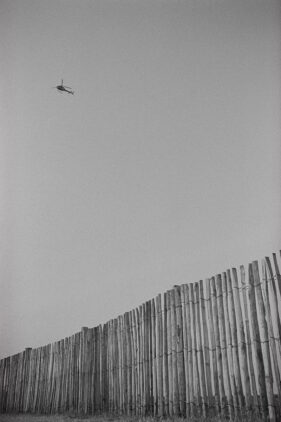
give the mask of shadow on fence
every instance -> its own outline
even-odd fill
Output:
[[[29,349],[0,361],[0,412],[57,413],[69,413],[93,414],[105,412],[130,415],[181,416],[207,416],[224,415],[232,419],[248,412],[274,421],[281,420],[281,280],[277,256],[273,253],[273,262],[267,257],[261,262],[261,272],[257,261],[250,263],[246,272],[242,265],[239,272],[234,268],[204,281],[177,286],[134,310],[95,328],[82,327],[82,331],[62,340],[36,349]]]

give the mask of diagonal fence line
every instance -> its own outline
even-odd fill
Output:
[[[94,328],[83,327],[81,331],[65,339],[37,349],[28,348],[17,354],[0,360],[0,412],[36,412],[47,413],[74,412],[85,414],[105,412],[133,415],[192,415],[193,411],[204,417],[210,408],[218,415],[226,412],[230,419],[238,418],[239,412],[253,410],[272,421],[281,419],[281,390],[277,388],[281,381],[281,314],[273,308],[280,298],[281,289],[278,263],[275,255],[274,262],[275,275],[270,260],[266,258],[267,269],[260,275],[257,261],[250,263],[248,269],[249,283],[245,283],[244,266],[238,279],[235,268],[200,282],[177,286],[133,310]],[[270,297],[276,301],[271,304]]]

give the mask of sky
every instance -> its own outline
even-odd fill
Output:
[[[26,347],[38,347],[71,335],[85,326],[94,327],[134,308],[177,284],[194,282],[278,251],[281,245],[280,143],[281,65],[281,3],[276,0],[44,0],[0,0],[0,7],[0,256],[0,358],[22,351]],[[62,80],[76,92],[73,96],[53,89]]]

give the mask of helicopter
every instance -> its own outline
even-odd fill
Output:
[[[63,78],[61,81],[61,85],[59,85],[55,87],[52,87],[62,92],[63,91],[64,91],[70,94],[74,95],[74,90],[73,92],[71,87],[64,86],[63,83]]]

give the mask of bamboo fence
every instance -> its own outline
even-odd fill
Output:
[[[36,349],[27,348],[22,352],[0,360],[0,413],[16,412],[49,414],[62,413],[91,414],[106,413],[131,415],[178,416],[186,417],[223,415],[232,419],[247,414],[255,414],[272,421],[281,420],[281,281],[279,268],[278,256],[267,257],[259,264],[257,260],[249,264],[248,268],[240,267],[240,272],[233,268],[204,281],[177,286],[129,312],[94,328],[82,327],[81,331],[67,338]]]

